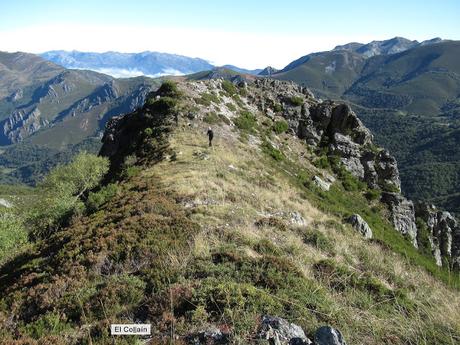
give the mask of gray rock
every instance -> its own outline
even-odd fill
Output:
[[[445,258],[451,259],[455,266],[459,267],[460,259],[459,251],[460,247],[460,226],[456,219],[448,212],[438,210],[434,205],[428,205],[424,203],[417,203],[415,208],[416,212],[416,216],[424,220],[428,228],[429,235],[428,238],[432,253],[438,266],[442,266],[442,259]]]
[[[295,324],[291,323],[284,319],[279,317],[273,316],[263,316],[259,332],[258,337],[262,339],[266,339],[270,344],[277,345],[283,345],[294,344],[307,345],[312,343],[306,336],[304,332],[301,327]]]
[[[387,185],[391,185],[399,190],[401,189],[401,185],[398,168],[397,167],[397,162],[395,157],[391,156],[387,150],[382,150],[377,154],[376,159],[375,170],[377,174],[379,183],[382,183],[382,180],[387,186],[382,185],[380,186],[384,188],[389,186]]]
[[[415,212],[413,202],[407,199],[399,193],[384,192],[381,199],[383,203],[387,204],[389,208],[390,214],[390,220],[397,231],[406,236],[416,248],[418,247],[417,242],[417,229],[415,221]]]
[[[185,336],[187,344],[194,345],[221,345],[230,344],[230,339],[229,334],[223,332],[216,327],[210,327],[202,331]]]
[[[358,214],[354,214],[348,218],[347,221],[349,223],[353,226],[353,228],[363,235],[365,238],[370,239],[372,238],[373,234],[371,229],[365,220]]]
[[[325,181],[319,177],[318,176],[314,176],[312,179],[313,183],[319,188],[325,191],[329,191],[330,189],[331,183],[329,183]]]
[[[316,332],[314,337],[314,341],[315,345],[346,345],[346,343],[340,331],[329,326],[324,326],[319,328]]]
[[[294,225],[300,226],[304,226],[307,224],[305,220],[300,213],[295,211],[296,212],[289,212],[288,214],[290,223]]]
[[[10,208],[14,206],[7,200],[2,198],[0,198],[0,206],[7,207],[5,208]]]

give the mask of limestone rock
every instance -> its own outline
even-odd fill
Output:
[[[370,239],[372,238],[373,234],[371,229],[365,220],[358,214],[354,214],[348,218],[347,221],[349,223],[353,226],[353,228],[363,235],[365,238]]]
[[[316,332],[314,337],[314,341],[315,345],[346,345],[346,343],[340,331],[329,326],[324,326],[319,328]]]
[[[210,327],[202,331],[191,334],[186,337],[187,344],[194,345],[221,345],[230,344],[229,334],[223,332],[216,327]]]
[[[418,247],[417,242],[417,228],[415,222],[415,212],[413,202],[407,199],[399,193],[385,192],[382,195],[382,202],[388,205],[390,213],[390,219],[392,223],[396,230],[407,237],[415,247]]]
[[[270,344],[281,345],[296,344],[307,345],[312,343],[306,336],[304,332],[301,327],[296,324],[290,323],[286,320],[282,318],[274,316],[263,316],[258,335],[259,338],[268,340]]]
[[[455,266],[459,266],[460,262],[460,257],[459,253],[460,245],[460,225],[454,217],[448,212],[439,210],[433,205],[429,205],[422,203],[417,203],[415,208],[416,212],[416,216],[424,220],[428,228],[429,234],[428,238],[431,248],[432,253],[438,266],[442,266],[442,258],[447,258],[451,259]]]
[[[329,191],[331,184],[331,183],[325,181],[319,177],[318,176],[314,176],[312,179],[313,183],[319,188],[325,191]]]

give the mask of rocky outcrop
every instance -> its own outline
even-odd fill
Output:
[[[42,119],[40,110],[35,107],[28,107],[13,111],[13,113],[3,122],[1,140],[2,143],[16,143],[22,140],[26,137],[29,136],[48,124],[46,120]]]
[[[373,234],[371,229],[365,220],[358,214],[353,214],[353,215],[348,218],[347,217],[347,222],[351,224],[353,228],[359,232],[362,236],[368,239],[372,238]]]
[[[451,262],[452,266],[460,269],[460,225],[454,217],[448,212],[439,210],[433,205],[428,205],[424,203],[416,203],[416,216],[422,220],[423,220],[426,225],[428,233],[428,239],[430,248],[438,266],[443,266],[443,258],[445,258]]]
[[[415,221],[415,212],[413,202],[407,199],[399,193],[383,192],[381,201],[388,205],[390,213],[390,220],[395,228],[397,230],[408,238],[415,247],[418,247],[417,242],[417,229]]]
[[[338,157],[344,168],[371,188],[381,190],[385,193],[382,201],[388,205],[391,222],[396,230],[407,236],[413,245],[417,246],[417,231],[413,203],[405,198],[400,193],[401,183],[396,160],[389,152],[374,145],[372,135],[348,105],[331,101],[318,102],[308,89],[292,83],[265,79],[255,81],[256,86],[263,91],[261,98],[255,100],[266,113],[270,108],[272,113],[276,113],[277,105],[282,104],[282,110],[281,114],[289,124],[290,131],[311,145],[328,149],[328,154]],[[315,181],[316,185],[323,186],[319,181]]]

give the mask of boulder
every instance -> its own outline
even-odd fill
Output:
[[[367,239],[371,239],[373,235],[371,228],[369,226],[365,220],[358,214],[353,214],[353,215],[349,217],[346,221],[352,225],[355,230],[356,230]]]
[[[331,183],[325,181],[319,177],[318,176],[314,176],[312,179],[313,183],[319,188],[325,191],[329,191],[331,184]]]
[[[315,345],[346,345],[346,343],[340,331],[329,326],[323,326],[318,329],[315,333],[314,340]]]
[[[302,328],[296,324],[290,323],[286,320],[282,318],[274,316],[269,316],[265,315],[262,319],[258,336],[261,339],[266,339],[270,344],[277,345],[291,345],[293,344],[304,345],[313,344],[306,336]]]

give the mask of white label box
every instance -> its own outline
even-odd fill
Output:
[[[151,333],[151,324],[111,324],[111,335],[150,335]]]

